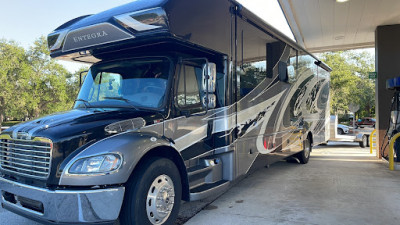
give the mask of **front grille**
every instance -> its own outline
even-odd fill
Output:
[[[6,171],[10,171],[19,175],[36,178],[44,179],[48,177],[50,172],[51,160],[52,144],[50,140],[42,138],[38,138],[40,139],[28,140],[0,139],[0,168]]]

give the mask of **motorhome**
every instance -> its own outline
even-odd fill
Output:
[[[294,156],[304,165],[308,162],[312,146],[326,142],[329,137],[329,67],[234,0],[136,0],[128,4],[93,15],[83,16],[67,22],[47,36],[52,58],[92,64],[86,76],[82,76],[82,86],[72,109],[29,121],[7,129],[0,135],[0,175],[1,205],[5,209],[40,222],[56,224],[113,224],[116,220],[121,224],[174,224],[182,201],[195,201],[223,191],[255,168]]]

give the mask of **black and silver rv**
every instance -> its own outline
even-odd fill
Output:
[[[37,221],[56,224],[109,224],[118,220],[121,224],[172,224],[176,219],[181,201],[195,201],[223,191],[258,165],[266,165],[295,155],[303,165],[308,162],[312,146],[328,141],[329,130],[325,128],[329,123],[329,67],[233,0],[138,0],[98,14],[80,17],[63,24],[47,37],[52,58],[93,64],[84,79],[73,109],[26,122],[7,129],[0,135],[0,175],[1,205],[6,209]]]

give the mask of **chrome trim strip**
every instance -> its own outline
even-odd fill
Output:
[[[49,159],[49,157],[43,156],[30,155],[17,153],[11,152],[5,152],[1,150],[0,149],[0,153],[4,153],[16,155],[25,157],[29,156],[33,156],[34,158]],[[6,156],[2,155],[4,156],[2,157],[8,157]]]
[[[27,174],[21,173],[14,171],[10,170],[6,170],[12,172],[14,174],[15,174],[26,177],[39,179],[42,180],[45,178],[42,176],[29,175]],[[5,170],[4,168],[3,170]]]
[[[51,36],[59,34],[59,35],[55,44],[51,47],[50,51],[52,51],[60,49],[65,39],[65,38],[69,31],[67,28],[66,30],[64,30],[54,33],[49,34],[48,36]]]
[[[118,16],[114,16],[115,19],[128,26],[137,31],[145,31],[155,29],[162,28],[162,26],[150,25],[143,23],[142,23],[138,21],[131,17],[134,15],[161,9],[162,10],[165,12],[162,8],[158,7],[157,8],[149,9],[133,12],[128,13],[119,15]]]
[[[22,126],[18,126],[17,124],[12,132],[12,136],[13,139],[17,139],[17,134],[20,128],[21,130]],[[11,138],[12,137],[9,138],[10,140]]]
[[[16,145],[24,147],[29,147],[40,148],[44,148],[48,149],[52,147],[51,146],[47,146],[31,145],[27,145],[15,143],[3,142],[3,140],[2,142],[0,138],[0,144],[9,144]]]
[[[23,166],[28,167],[34,167],[39,169],[48,170],[50,169],[47,167],[40,166],[34,165],[30,165],[22,163],[15,162],[11,162],[1,159],[0,158],[0,162],[4,162],[10,164],[14,164]],[[11,165],[4,165],[2,166],[13,167],[12,165]],[[23,168],[15,167],[17,169],[21,169]],[[35,173],[37,172],[41,172],[39,171],[35,171]],[[8,157],[6,156],[1,156],[4,157]]]
[[[50,126],[46,125],[41,125],[43,126],[38,126],[30,130],[29,130],[28,134],[27,139],[32,139],[32,137],[34,133],[35,132],[39,130],[43,129],[43,130],[48,128]]]
[[[2,168],[6,170],[8,170],[5,168],[18,169],[16,170],[21,170],[33,173],[41,174],[46,175],[48,175],[49,172],[45,172],[30,170],[18,167],[14,167],[9,165],[2,165]],[[12,171],[10,172],[16,172],[14,171],[10,170]],[[32,175],[30,176],[34,176],[36,175]],[[28,175],[30,174],[25,174]],[[41,178],[43,178],[42,176]]]
[[[15,160],[30,162],[34,163],[43,164],[49,164],[47,165],[51,164],[48,162],[44,162],[32,160],[26,159],[16,158],[12,156],[8,156],[1,154],[0,155],[0,157],[4,157],[11,158]],[[1,150],[0,152],[1,153]]]
[[[10,149],[12,149],[17,151],[30,152],[40,154],[50,154],[49,150],[48,152],[43,151],[39,151],[24,149],[9,147],[2,146],[1,148]]]

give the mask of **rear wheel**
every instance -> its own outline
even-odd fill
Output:
[[[308,163],[311,151],[312,148],[310,139],[308,137],[303,143],[303,151],[297,153],[296,158],[298,158],[301,164],[305,164]]]
[[[120,224],[139,225],[174,224],[178,214],[179,210],[182,192],[181,180],[179,172],[176,166],[171,160],[163,158],[154,158],[141,165],[141,166],[135,173],[134,177],[128,182],[123,206],[120,217]]]
[[[364,148],[367,147],[368,143],[367,137],[368,136],[364,135],[363,134],[361,142],[359,142],[360,147]]]

